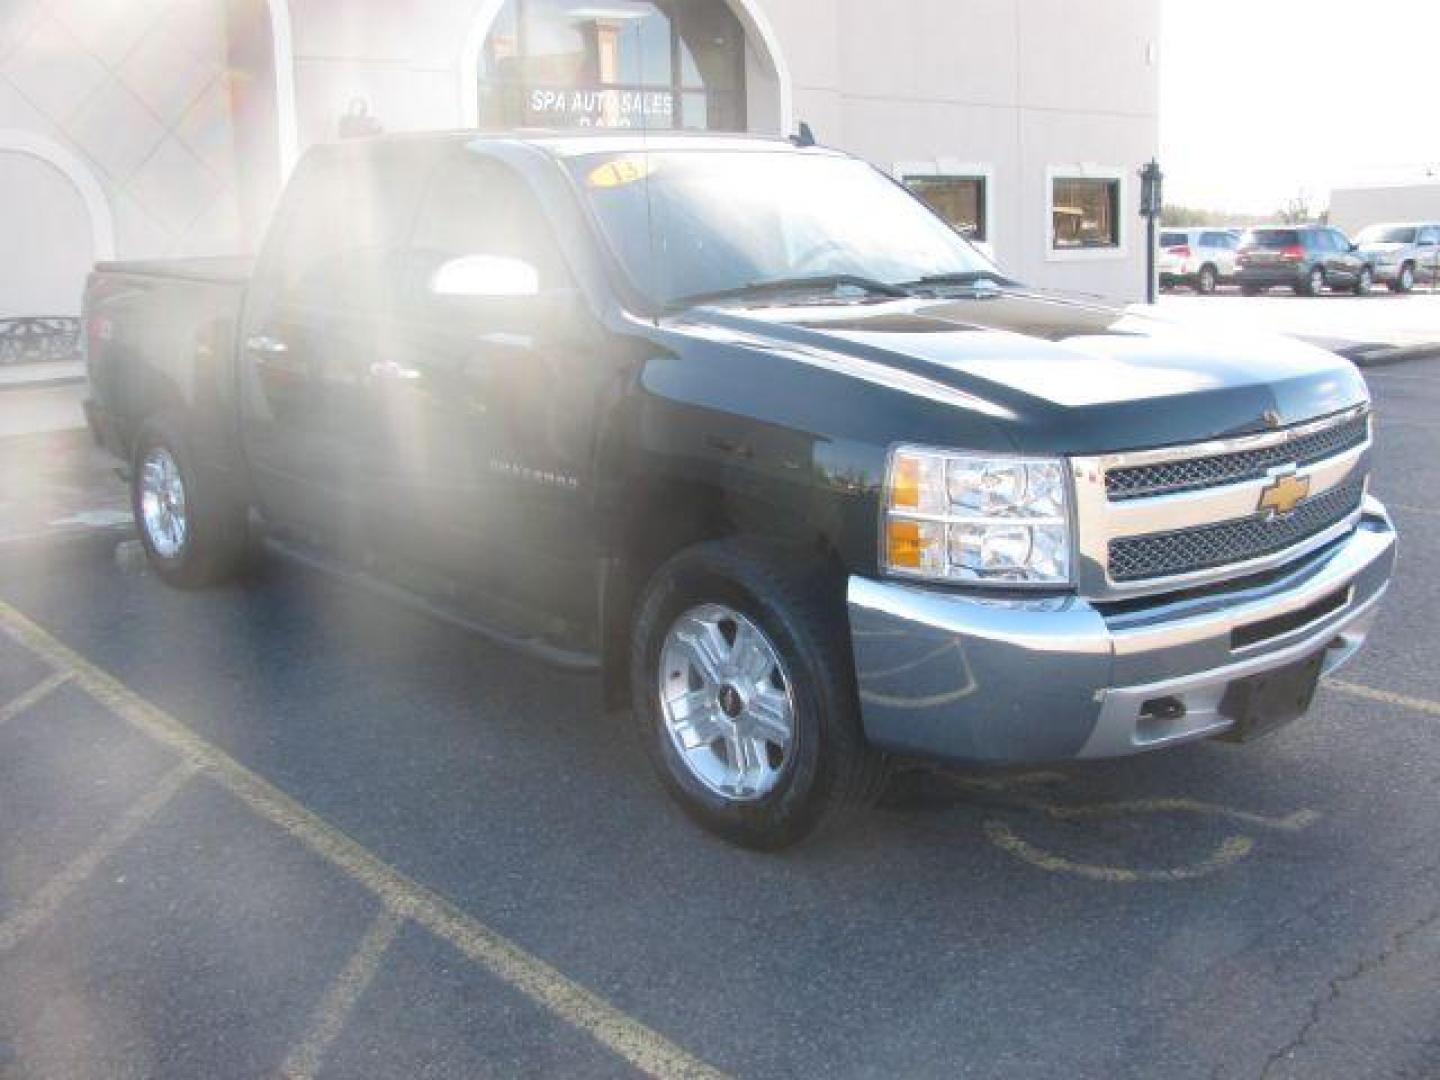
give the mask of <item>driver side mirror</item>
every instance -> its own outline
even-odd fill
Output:
[[[540,296],[539,270],[526,261],[511,257],[477,254],[450,259],[442,264],[430,275],[428,289],[434,296],[457,299],[513,299]]]

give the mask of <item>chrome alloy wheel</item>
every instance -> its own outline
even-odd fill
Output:
[[[705,604],[681,613],[667,633],[660,653],[659,692],[665,728],[679,756],[693,777],[714,793],[734,801],[751,801],[767,795],[775,786],[791,756],[795,738],[795,705],[790,681],[776,648],[759,628],[738,612],[720,604]]]
[[[172,454],[164,446],[154,446],[147,451],[140,468],[140,510],[146,535],[156,554],[165,559],[177,558],[183,547],[187,536],[186,499],[182,475]]]

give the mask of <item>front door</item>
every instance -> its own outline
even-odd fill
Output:
[[[405,311],[396,324],[396,370],[373,384],[373,408],[381,418],[386,462],[385,531],[480,604],[508,600],[507,614],[549,612],[574,627],[587,625],[593,616],[597,537],[591,519],[595,422],[604,389],[615,370],[600,328],[573,288],[572,279],[541,208],[521,178],[504,165],[467,155],[440,167],[425,194],[406,259],[412,283],[405,291]],[[540,295],[512,299],[442,295],[435,290],[436,272],[449,262],[474,255],[514,261],[536,271]]]

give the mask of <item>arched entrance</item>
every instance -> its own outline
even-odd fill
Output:
[[[24,130],[0,131],[0,281],[0,363],[65,357],[73,353],[78,337],[78,318],[85,279],[94,262],[115,257],[113,221],[108,200],[93,173],[77,155],[58,143]]]
[[[572,128],[605,127],[787,133],[791,127],[789,74],[771,26],[752,0],[485,0],[468,37],[459,66],[462,123],[483,128],[542,127]]]

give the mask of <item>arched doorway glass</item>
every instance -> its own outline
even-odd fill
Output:
[[[506,0],[491,26],[481,52],[477,86],[480,126],[490,129],[520,127],[580,128],[593,127],[743,131],[747,125],[745,32],[726,0]]]

